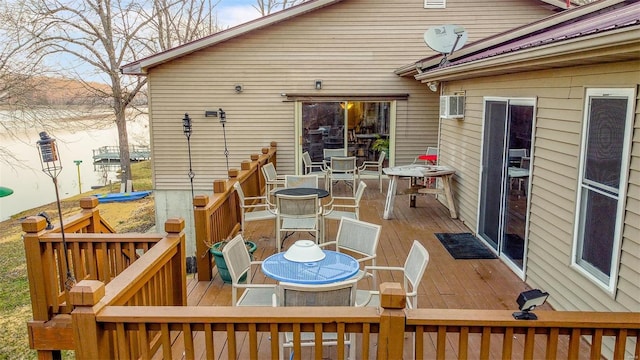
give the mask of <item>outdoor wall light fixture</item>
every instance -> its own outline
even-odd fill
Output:
[[[314,86],[316,90],[321,90],[322,88],[322,80],[315,80],[315,84]]]
[[[522,320],[537,320],[537,316],[532,312],[535,308],[544,304],[548,298],[549,294],[538,289],[533,289],[520,293],[517,299],[517,302],[519,306],[520,312],[515,312],[512,314],[515,319]]]
[[[195,174],[192,169],[192,162],[191,153],[190,138],[192,131],[192,125],[191,120],[188,113],[185,113],[184,117],[182,120],[183,128],[183,132],[186,137],[188,145],[189,170],[188,174],[190,181],[192,197],[192,202],[194,197],[194,192],[193,181]]]
[[[235,84],[234,89],[236,93],[241,93],[243,90],[243,85],[241,84]]]
[[[439,82],[437,81],[432,81],[427,83],[428,88],[433,92],[436,92],[438,90]]]
[[[66,274],[65,287],[68,291],[75,285],[76,281],[70,270],[68,255],[68,250],[64,231],[63,218],[58,188],[57,178],[62,169],[61,160],[58,153],[55,139],[51,138],[45,131],[39,133],[40,139],[36,142],[39,153],[43,172],[52,178],[54,185],[58,212],[59,216],[64,256],[66,268]]]

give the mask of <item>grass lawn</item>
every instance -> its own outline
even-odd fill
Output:
[[[10,219],[0,223],[0,330],[0,359],[33,359],[37,357],[36,352],[29,348],[27,330],[27,321],[31,320],[32,316],[24,248],[21,239],[22,232],[20,219],[26,216],[32,216],[44,210],[49,215],[54,223],[58,223],[58,213],[56,204],[52,203],[17,214]],[[155,212],[154,203],[153,196],[130,202],[100,204],[98,208],[102,217],[106,219],[119,233],[130,232],[147,232],[155,223]],[[133,188],[137,190],[152,190],[150,161],[132,164]],[[81,198],[95,194],[119,191],[119,184],[115,184],[112,188],[107,187],[90,191],[61,201],[63,216],[67,217],[80,211],[79,202]]]

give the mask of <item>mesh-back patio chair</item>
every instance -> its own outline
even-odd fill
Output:
[[[285,188],[318,188],[318,176],[313,174],[307,175],[285,175]]]
[[[379,157],[377,161],[365,161],[357,168],[358,177],[359,182],[362,176],[377,176],[379,184],[379,190],[382,194],[383,188],[383,163],[386,156],[385,151],[381,151]]]
[[[271,306],[275,292],[276,284],[251,284],[251,265],[260,265],[262,261],[252,261],[244,240],[241,234],[238,234],[223,247],[221,251],[232,281],[232,306]],[[244,290],[239,300],[237,295],[239,288]],[[244,276],[246,283],[241,283]]]
[[[329,191],[333,196],[333,185],[341,181],[351,187],[354,196],[355,196],[356,186],[356,157],[334,157],[331,158],[328,177],[330,182],[330,187]]]
[[[353,279],[336,283],[319,285],[303,285],[281,282],[278,286],[278,294],[275,301],[278,306],[354,306],[355,302],[357,280]],[[291,332],[280,333],[280,358],[284,359],[284,348],[294,348],[294,334]],[[300,335],[301,347],[307,347],[316,346],[315,339],[315,334],[311,332],[302,332]],[[355,336],[352,334],[345,334],[345,347],[349,348],[348,356],[351,360],[355,359]],[[337,333],[322,333],[322,346],[333,346],[337,345]],[[315,349],[317,353],[322,354],[322,347]]]
[[[320,224],[321,209],[319,203],[317,194],[300,196],[296,196],[280,194],[276,194],[277,215],[276,220],[276,251],[281,251],[283,246],[282,241],[293,232],[311,232],[315,237],[317,243],[321,242],[322,234]]]
[[[336,196],[332,197],[329,203],[323,205],[323,213],[322,215],[323,227],[326,231],[326,220],[334,220],[339,221],[344,217],[355,219],[359,219],[360,202],[367,186],[363,181],[360,181],[358,185],[356,193],[354,197],[340,197]]]
[[[283,175],[278,175],[274,165],[271,163],[265,163],[261,168],[265,181],[265,196],[269,196],[268,197],[271,203],[271,198],[278,189],[285,187],[285,179]]]
[[[381,270],[394,271],[398,271],[403,273],[404,283],[404,287],[406,294],[407,301],[406,302],[407,308],[417,308],[417,298],[418,286],[423,276],[429,261],[429,254],[425,247],[415,239],[406,259],[403,267],[383,266],[365,266],[365,271]],[[378,307],[380,303],[379,291],[375,290],[358,290],[356,302],[358,306],[373,306]]]
[[[361,265],[361,270],[355,277],[360,279],[367,275],[371,276],[373,279],[372,289],[377,289],[377,283],[375,273],[375,269],[373,268],[371,273],[365,273],[364,266],[368,265],[375,268],[377,253],[377,249],[381,232],[381,226],[379,225],[354,219],[343,217],[340,221],[340,223],[335,241],[329,241],[321,244],[321,248],[330,245],[334,245],[337,252],[345,252],[354,257]]]
[[[328,190],[327,185],[328,187],[327,178],[327,172],[326,165],[325,161],[312,161],[309,152],[305,151],[302,155],[302,157],[304,168],[304,174],[309,175],[315,175],[324,179],[324,188]]]
[[[235,182],[233,186],[236,191],[239,201],[241,213],[241,230],[243,234],[246,226],[246,222],[263,220],[276,219],[276,210],[268,200],[267,196],[246,197],[242,188],[239,182]]]

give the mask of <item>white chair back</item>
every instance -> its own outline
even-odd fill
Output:
[[[304,285],[282,282],[279,283],[278,290],[279,294],[278,299],[280,306],[353,306],[355,303],[355,294],[357,281],[354,279],[335,283],[315,285]]]
[[[318,188],[318,175],[285,175],[285,188]]]
[[[345,149],[343,148],[339,149],[323,149],[323,155],[325,159],[333,157],[338,157],[345,156]]]
[[[404,264],[405,282],[404,286],[407,293],[407,297],[412,297],[412,302],[407,303],[410,307],[415,308],[417,305],[417,287],[423,276],[430,258],[428,252],[425,247],[416,240],[415,239]],[[408,291],[407,282],[411,285],[411,292]]]
[[[365,256],[370,256],[375,258],[381,231],[381,226],[376,224],[366,222],[359,220],[343,217],[340,222],[336,239],[336,251],[346,250]]]

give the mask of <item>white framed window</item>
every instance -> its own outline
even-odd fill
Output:
[[[615,294],[620,256],[620,249],[624,219],[625,198],[629,165],[635,95],[634,89],[595,88],[586,90],[577,194],[576,217],[571,264],[586,276],[611,294]]]
[[[425,9],[442,8],[446,8],[446,0],[424,0],[424,7]]]

